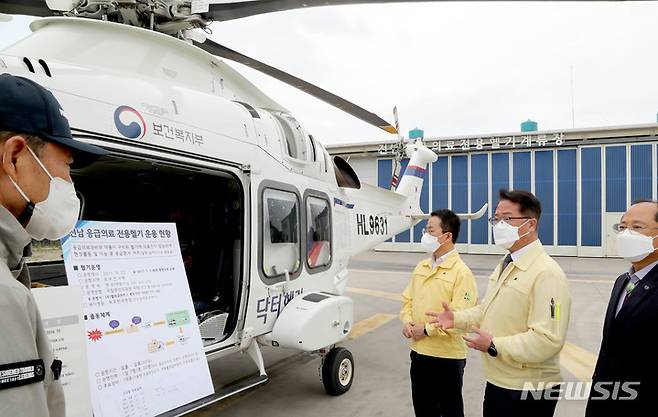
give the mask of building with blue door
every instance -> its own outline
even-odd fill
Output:
[[[503,253],[493,243],[491,228],[486,219],[492,216],[497,202],[498,189],[505,188],[530,190],[541,200],[543,210],[539,228],[541,241],[551,254],[574,256],[616,256],[614,226],[632,202],[641,199],[656,199],[658,192],[658,151],[657,144],[658,124],[551,131],[529,131],[504,134],[434,138],[423,138],[425,145],[436,151],[440,158],[427,171],[421,197],[421,207],[426,212],[446,207],[460,213],[477,211],[483,204],[489,203],[488,213],[483,218],[462,223],[458,249],[466,253]],[[362,182],[388,188],[391,181],[395,141],[326,146],[330,153],[346,158],[360,177]],[[419,244],[424,224],[420,224],[381,245],[378,249],[408,251],[422,250]],[[403,174],[408,161],[402,161]]]

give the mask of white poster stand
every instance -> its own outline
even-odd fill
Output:
[[[68,282],[81,287],[86,332],[92,402],[95,417],[152,417],[213,394],[214,390],[198,327],[180,251],[175,224],[120,223],[80,221],[74,230],[62,240],[62,246]]]

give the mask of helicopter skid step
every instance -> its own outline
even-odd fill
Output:
[[[165,413],[160,414],[156,417],[176,417],[183,416],[224,399],[251,389],[266,383],[269,379],[267,375],[257,375],[255,377],[243,380],[234,384],[221,389],[214,394]]]

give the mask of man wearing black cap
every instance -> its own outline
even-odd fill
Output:
[[[106,152],[100,148],[79,142],[72,138],[68,121],[58,102],[50,92],[31,80],[6,74],[0,74],[0,315],[0,416],[43,417],[65,417],[65,409],[63,391],[59,380],[62,364],[54,356],[37,307],[30,291],[30,281],[24,258],[31,256],[31,240],[57,240],[69,233],[77,221],[80,205],[70,175],[70,167],[87,165]]]

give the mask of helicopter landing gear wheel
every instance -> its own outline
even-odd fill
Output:
[[[338,396],[347,392],[351,387],[354,377],[354,362],[353,357],[350,351],[341,347],[336,348],[332,348],[324,359],[322,367],[322,380],[325,390],[329,395]]]

